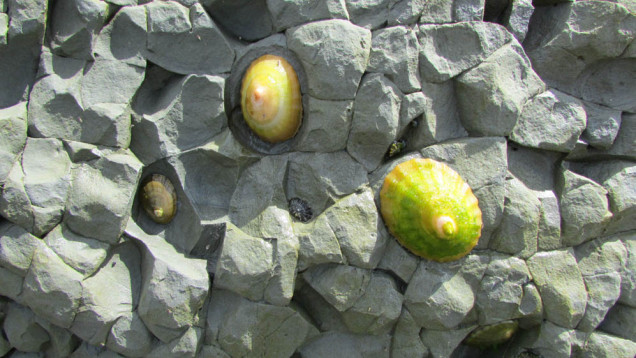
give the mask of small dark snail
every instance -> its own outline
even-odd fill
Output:
[[[241,90],[241,109],[245,121],[251,130],[264,141],[272,143],[281,142],[292,138],[299,129],[302,118],[302,98],[298,76],[289,62],[281,57],[273,55],[264,55],[253,61],[246,71],[242,81]]]
[[[140,199],[142,207],[149,217],[154,221],[161,224],[166,224],[170,222],[176,214],[177,208],[177,198],[175,188],[168,178],[159,174],[152,174],[143,183],[140,193]]]
[[[306,222],[310,220],[313,216],[313,212],[311,208],[307,202],[299,198],[291,198],[288,203],[289,207],[289,211],[292,216],[298,220],[302,222]]]
[[[445,164],[429,159],[415,158],[397,165],[385,178],[380,194],[381,211],[383,219],[392,235],[405,247],[418,256],[440,262],[456,260],[468,254],[477,243],[482,230],[482,215],[477,199],[468,185],[457,173]]]

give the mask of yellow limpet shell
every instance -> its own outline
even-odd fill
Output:
[[[293,137],[299,129],[302,118],[302,99],[298,77],[289,62],[280,56],[270,55],[264,55],[253,61],[246,71],[242,81],[241,92],[241,108],[245,121],[252,131],[265,141],[273,143],[287,140]]]
[[[172,183],[165,176],[158,174],[152,174],[144,183],[141,189],[140,194],[141,205],[148,216],[154,221],[161,224],[168,224],[174,217],[177,210],[177,201],[176,192]]]
[[[486,348],[496,346],[505,342],[511,338],[518,331],[518,325],[517,321],[504,321],[486,326],[480,327],[471,332],[464,342],[467,346],[468,345],[480,348]]]
[[[392,235],[405,247],[418,256],[440,262],[456,260],[468,254],[477,243],[482,230],[482,214],[477,199],[468,185],[455,171],[445,164],[431,159],[415,158],[397,165],[386,177],[380,193],[380,200],[382,217]]]

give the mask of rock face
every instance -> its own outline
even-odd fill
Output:
[[[636,8],[632,1],[497,0],[0,0],[0,357],[478,357],[631,357],[636,356],[636,80]],[[460,260],[438,263],[415,256],[389,233],[381,214],[380,192],[390,170],[413,158],[429,158],[447,164],[463,178],[477,198],[483,224],[477,246]],[[302,106],[301,124],[293,138],[275,144],[255,137],[243,119],[241,84],[250,62],[266,53],[284,57],[297,73]],[[288,99],[266,86],[252,93],[264,112],[285,109]],[[148,206],[142,184],[160,174],[174,187]],[[160,214],[168,205],[177,209],[169,222],[156,222],[147,210]],[[471,343],[504,340],[495,347],[473,347]]]

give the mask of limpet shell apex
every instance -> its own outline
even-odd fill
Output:
[[[298,132],[302,119],[302,98],[298,76],[289,62],[282,57],[268,54],[260,57],[253,61],[246,71],[242,81],[241,90],[241,108],[245,122],[253,132],[263,140],[272,143],[280,142],[290,139]]]
[[[152,174],[143,182],[140,194],[140,200],[143,208],[147,215],[154,221],[160,224],[168,224],[174,217],[177,210],[177,198],[175,188],[168,178],[159,174]]]
[[[405,247],[418,256],[440,262],[456,260],[468,254],[477,243],[482,230],[482,215],[477,199],[468,185],[456,172],[445,164],[431,159],[416,158],[397,165],[385,178],[380,194],[381,211],[383,219],[392,235]]]

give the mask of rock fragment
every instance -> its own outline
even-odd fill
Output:
[[[378,167],[391,143],[396,137],[399,124],[401,99],[403,95],[396,86],[382,75],[378,74],[369,74],[362,80],[354,102],[354,111],[352,124],[347,145],[347,152],[365,167],[369,172]]]
[[[568,152],[572,150],[581,134],[586,129],[586,111],[581,101],[557,90],[549,90],[532,98],[524,105],[519,118],[510,136],[511,140],[525,146],[561,152]]]
[[[151,332],[163,342],[168,342],[180,336],[190,327],[198,323],[198,315],[208,294],[209,286],[209,279],[205,260],[188,258],[175,250],[173,246],[158,238],[141,233],[131,227],[127,232],[139,245],[142,257],[141,261],[142,273],[141,291],[137,311],[140,317]]]
[[[65,217],[65,222],[71,230],[81,235],[97,239],[112,244],[118,241],[130,216],[130,210],[137,187],[142,165],[134,155],[127,151],[107,155],[95,161],[82,164],[74,169],[73,185],[70,190]]]
[[[577,265],[576,260],[571,249],[557,251],[539,252],[528,259],[527,264],[534,281],[540,292],[547,320],[561,327],[572,328],[576,327],[584,315],[588,297],[582,275]]]
[[[200,4],[195,4],[190,7],[186,7],[176,2],[152,2],[146,5],[146,9],[148,16],[148,31],[146,59],[172,72],[183,74],[204,74],[211,75],[230,71],[234,57],[234,53],[229,41]]]
[[[315,98],[326,100],[346,100],[354,98],[367,64],[371,47],[372,36],[370,31],[343,20],[325,20],[311,23],[287,30],[287,45],[299,58],[308,77],[308,93]]]
[[[484,136],[506,136],[510,134],[515,126],[526,101],[544,90],[544,83],[534,71],[522,47],[515,39],[499,48],[489,56],[482,63],[458,76],[455,82],[455,86],[461,120],[463,125],[469,133]]]
[[[461,22],[456,24],[442,25],[420,25],[418,36],[420,53],[419,60],[420,74],[423,80],[439,83],[448,80],[477,65],[511,40],[511,35],[500,25],[478,21],[473,22]]]

